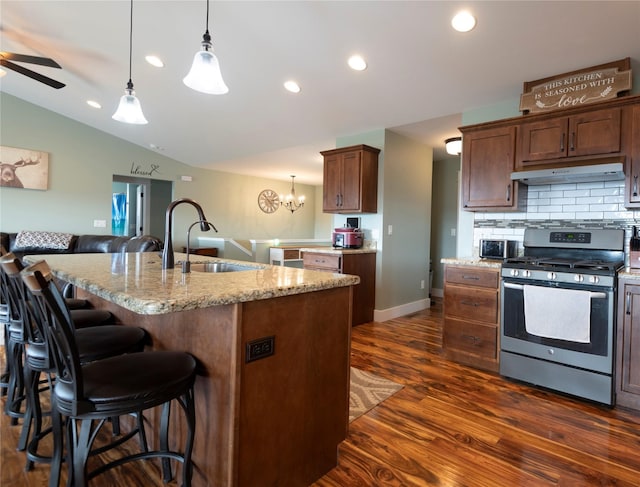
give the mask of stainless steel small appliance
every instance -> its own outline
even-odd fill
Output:
[[[617,273],[624,263],[624,230],[542,229],[526,229],[524,237],[524,256],[504,260],[502,267],[501,303],[501,332],[500,371],[501,375],[609,405],[614,405],[614,346],[616,311]]]
[[[517,254],[517,241],[504,239],[481,239],[479,243],[479,254],[480,258],[502,260],[508,258],[515,257]]]
[[[336,228],[332,235],[333,248],[360,248],[363,246],[364,236],[362,231],[357,228],[346,227],[342,228]]]

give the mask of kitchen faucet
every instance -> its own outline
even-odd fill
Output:
[[[165,234],[165,239],[162,257],[162,269],[170,269],[174,268],[174,257],[172,243],[172,217],[175,207],[183,203],[188,203],[195,207],[198,213],[201,231],[209,231],[210,225],[215,229],[206,219],[202,207],[194,200],[187,198],[182,198],[171,202],[168,206],[166,211]]]
[[[215,226],[209,222],[205,220],[198,220],[189,226],[187,234],[186,256],[186,260],[182,262],[182,273],[190,273],[190,263],[189,259],[190,251],[190,234],[191,230],[196,224],[200,223],[202,229],[202,225],[205,224],[209,227],[213,229],[216,233],[218,232]]]

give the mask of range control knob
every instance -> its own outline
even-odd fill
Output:
[[[574,280],[577,282],[582,282],[584,280],[584,276],[580,274],[576,274],[575,276],[574,274]]]
[[[510,272],[510,276],[518,276],[519,272],[517,269],[511,269]]]
[[[555,280],[556,278],[557,277],[555,272],[548,272],[547,277],[547,278],[551,280]]]
[[[589,283],[594,283],[594,284],[599,282],[599,277],[597,276],[592,276],[594,275],[588,277],[590,278],[588,279]]]
[[[531,275],[531,274],[530,270],[523,270],[523,277],[530,277]]]

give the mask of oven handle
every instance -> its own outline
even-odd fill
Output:
[[[524,289],[524,285],[507,282],[503,282],[503,286],[506,288],[519,290],[523,290]],[[590,292],[590,295],[591,299],[605,299],[607,296],[607,294],[603,292]]]

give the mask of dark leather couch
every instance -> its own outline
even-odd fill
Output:
[[[34,246],[17,246],[16,241],[17,233],[12,233],[0,232],[0,243],[8,252],[12,252],[19,258],[28,255],[63,253],[102,253],[125,252],[143,252],[158,251],[162,250],[163,242],[159,239],[153,236],[147,235],[136,237],[127,237],[108,235],[73,235],[69,241],[68,248],[64,249],[43,247],[42,245]]]

